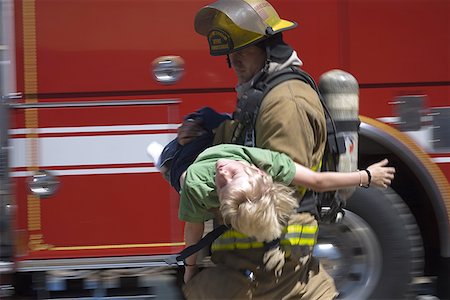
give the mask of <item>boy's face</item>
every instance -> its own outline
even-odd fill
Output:
[[[249,185],[249,180],[251,175],[248,171],[249,168],[255,169],[260,175],[264,174],[264,172],[254,166],[249,164],[248,162],[225,159],[219,159],[216,163],[216,175],[215,180],[217,191],[217,193],[221,199],[221,197],[230,187],[234,186],[238,186],[245,187]]]

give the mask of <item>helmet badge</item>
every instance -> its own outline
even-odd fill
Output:
[[[210,46],[210,51],[212,55],[221,55],[229,53],[234,47],[233,42],[229,34],[226,32],[222,30],[215,28],[208,32],[208,42]]]

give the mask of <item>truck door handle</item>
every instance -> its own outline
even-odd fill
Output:
[[[179,56],[162,56],[155,59],[152,63],[152,69],[155,80],[162,84],[175,84],[180,80],[184,73],[184,60]]]
[[[60,184],[60,182],[55,175],[48,171],[44,170],[39,170],[32,175],[28,182],[30,191],[34,194],[40,197],[48,197],[53,195],[57,190]]]

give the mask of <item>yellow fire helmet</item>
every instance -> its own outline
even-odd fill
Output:
[[[210,54],[214,56],[222,55],[226,55],[258,42],[283,31],[297,27],[297,23],[281,19],[271,4],[264,0],[220,0],[202,8],[197,14],[195,18],[194,24],[196,32],[207,37],[210,49]]]

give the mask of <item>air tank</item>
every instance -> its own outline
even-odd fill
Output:
[[[343,137],[345,144],[346,151],[339,155],[339,162],[337,170],[340,172],[351,172],[358,169],[358,139],[359,117],[359,86],[357,80],[349,73],[342,70],[335,69],[327,72],[322,75],[319,80],[319,89],[329,110],[331,116],[334,121],[338,133],[338,137]],[[356,188],[346,188],[338,191],[339,196],[344,200],[348,199]]]

